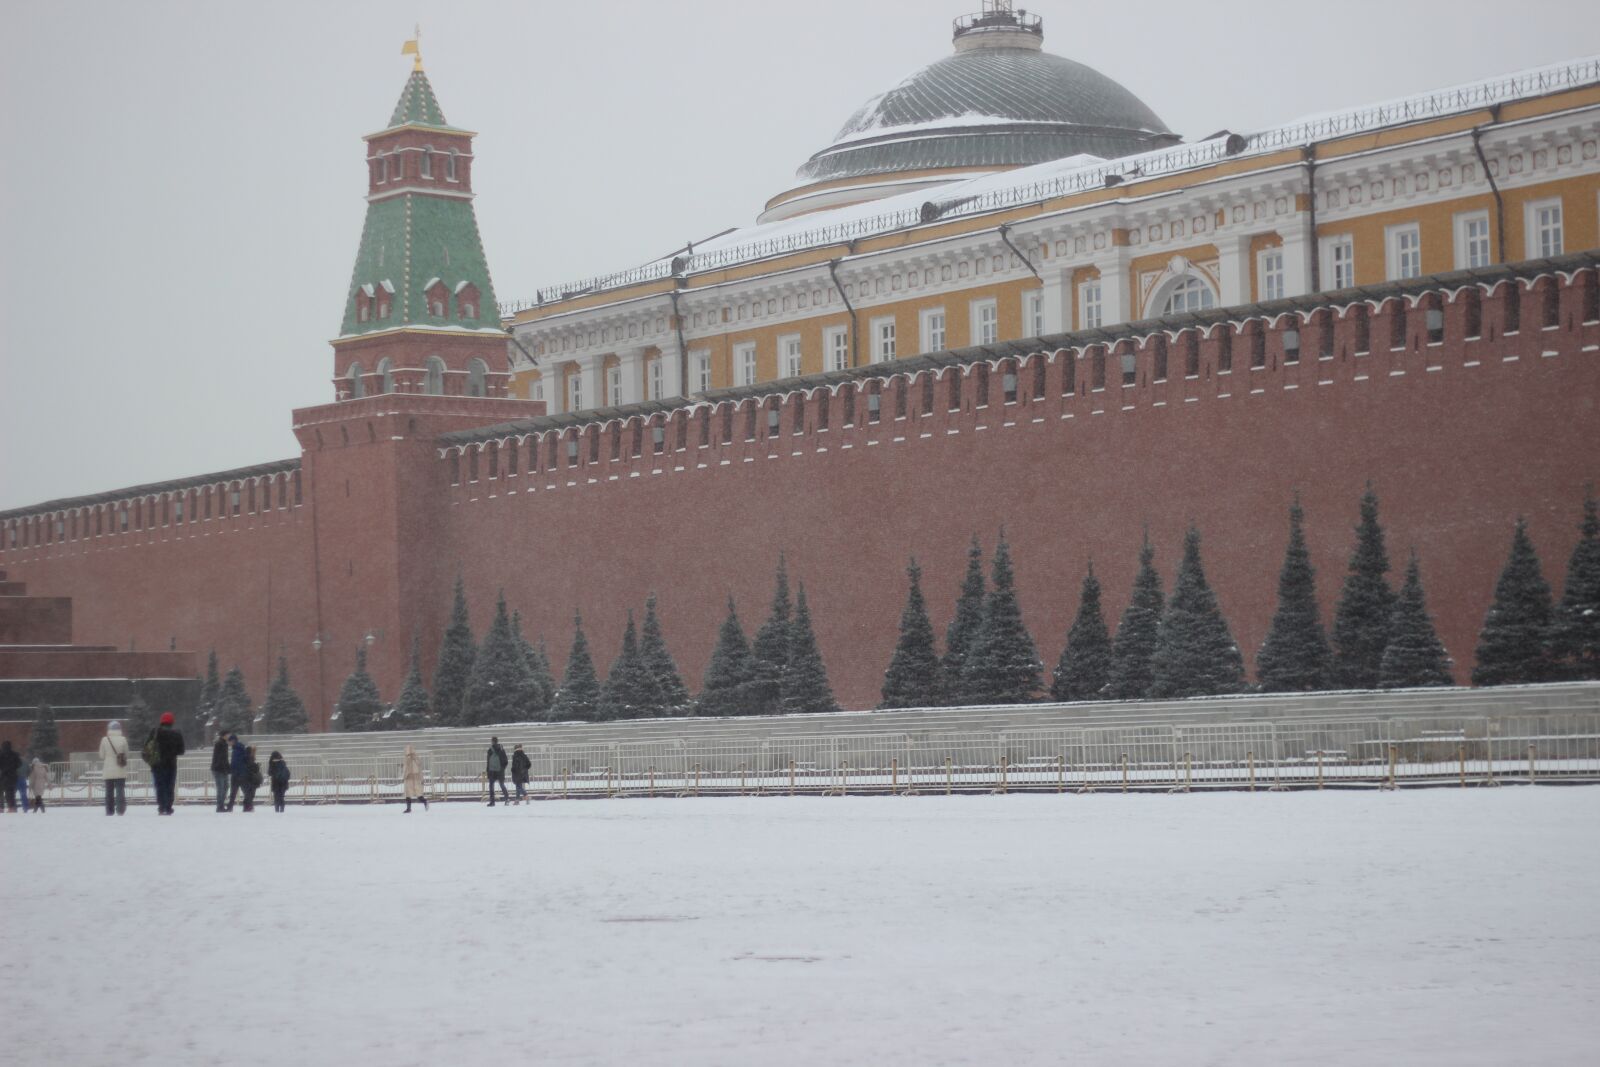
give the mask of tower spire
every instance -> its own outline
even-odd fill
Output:
[[[413,37],[403,43],[401,55],[413,55],[413,71],[420,72],[424,70],[420,49],[420,23],[415,25]]]

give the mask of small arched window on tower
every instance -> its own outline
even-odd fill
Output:
[[[436,318],[447,318],[448,312],[450,293],[440,278],[434,277],[424,286],[424,294],[430,315]]]
[[[447,181],[454,182],[458,181],[458,154],[454,149],[450,149],[447,159],[446,175]]]
[[[364,372],[360,363],[356,362],[351,364],[347,372],[350,383],[350,399],[359,399],[365,396],[365,387],[363,377]]]
[[[375,295],[376,307],[376,318],[381,320],[390,318],[394,291],[392,281],[384,280],[377,284]]]
[[[469,365],[466,395],[474,397],[486,397],[486,381],[488,369],[485,363],[480,359],[473,359]]]
[[[476,286],[469,281],[463,281],[456,286],[455,292],[457,313],[457,318],[463,320],[476,319],[478,316],[479,292]]]
[[[391,358],[385,357],[378,363],[376,371],[380,378],[380,393],[387,394],[394,392],[393,364]]]
[[[372,286],[368,285],[359,286],[355,295],[356,317],[358,323],[368,323],[372,317],[374,306]]]
[[[421,152],[420,161],[420,174],[422,178],[433,178],[433,163],[432,165],[433,152],[430,146],[424,146]]]
[[[426,361],[425,391],[426,395],[443,395],[445,366],[444,362],[439,356],[430,356]]]

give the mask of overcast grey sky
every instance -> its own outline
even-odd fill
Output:
[[[747,223],[864,100],[949,51],[949,22],[979,0],[810,0],[806,3],[446,3],[2,2],[7,57],[0,69],[0,372],[0,508],[293,456],[289,409],[330,399],[331,350],[364,216],[363,134],[384,126],[410,67],[398,49],[420,18],[425,65],[448,119],[477,132],[477,213],[500,299],[528,298],[536,287],[631,265],[727,227]],[[1312,5],[1279,0],[1147,0],[1142,4],[1038,0],[1047,50],[1085,62],[1126,85],[1185,137],[1260,126],[1600,51],[1600,24],[1589,1],[1354,0]]]

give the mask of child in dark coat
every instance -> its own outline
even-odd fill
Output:
[[[274,811],[281,813],[285,811],[285,796],[291,780],[291,772],[285,760],[279,751],[274,750],[269,758],[268,774],[273,800]]]

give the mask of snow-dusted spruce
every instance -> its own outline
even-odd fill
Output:
[[[205,678],[201,686],[199,698],[194,717],[194,730],[185,731],[186,739],[193,738],[195,744],[203,743],[214,725],[221,688],[221,684],[216,650],[212,649],[209,653]]]
[[[270,686],[263,708],[259,732],[272,734],[283,733],[307,733],[309,723],[304,703],[290,683],[286,658],[280,654],[278,661],[278,671]]]
[[[1139,564],[1128,604],[1121,618],[1113,646],[1111,664],[1105,694],[1109,699],[1138,699],[1147,695],[1153,680],[1153,664],[1160,622],[1165,603],[1161,579],[1153,564],[1154,550],[1146,532],[1140,551]]]
[[[961,681],[964,702],[970,704],[1014,704],[1034,701],[1040,687],[1043,668],[1034,643],[1023,622],[1016,595],[1009,546],[1002,528],[993,559],[990,589],[985,599],[982,620],[966,655]]]
[[[943,701],[942,667],[935,649],[935,638],[920,585],[921,569],[913,556],[907,568],[908,592],[900,621],[897,643],[884,678],[880,708],[906,708],[939,706]]]
[[[343,683],[336,705],[341,730],[348,732],[362,732],[382,728],[382,719],[385,709],[378,688],[367,670],[365,645],[358,646],[355,669]]]
[[[1289,540],[1279,579],[1277,608],[1257,659],[1258,681],[1263,692],[1323,691],[1329,687],[1331,654],[1316,598],[1314,575],[1303,533],[1303,511],[1297,499],[1291,506]]]
[[[601,691],[599,706],[599,718],[603,720],[627,719],[648,717],[656,703],[652,681],[647,674],[641,657],[633,613],[629,609],[620,651],[612,665]]]
[[[1569,559],[1563,596],[1556,618],[1555,650],[1562,676],[1575,679],[1600,679],[1600,518],[1592,488],[1585,495],[1583,520],[1580,526],[1580,537]]]
[[[1403,688],[1449,686],[1455,684],[1451,672],[1452,662],[1438,636],[1426,608],[1418,560],[1414,550],[1409,559],[1403,584],[1398,596],[1390,629],[1390,639],[1382,660],[1379,683],[1381,688]]]
[[[216,729],[220,733],[249,733],[253,724],[253,702],[246,689],[241,669],[236,665],[225,674],[215,706]]]
[[[45,704],[40,704],[37,709],[25,755],[28,761],[37,758],[48,764],[65,761],[66,757],[59,744],[58,729],[52,706]]]
[[[1051,698],[1057,701],[1082,701],[1098,699],[1108,684],[1112,661],[1112,642],[1101,608],[1101,588],[1090,561],[1081,587],[1079,607],[1052,677]]]
[[[574,636],[562,684],[556,695],[550,714],[552,721],[567,721],[571,720],[594,721],[598,714],[600,688],[582,624],[581,613],[574,613]]]
[[[800,581],[791,625],[787,664],[781,683],[781,711],[785,714],[809,714],[833,712],[838,710],[815,637],[803,582]]]
[[[513,636],[528,670],[529,685],[528,694],[528,709],[523,721],[536,721],[546,718],[553,698],[555,686],[551,677],[548,662],[537,649],[528,642],[522,628],[520,611],[513,611],[512,616],[512,628]]]
[[[135,694],[125,711],[124,735],[136,749],[141,747],[150,734],[158,725],[158,714],[141,695]],[[203,738],[203,732],[198,736]]]
[[[548,721],[558,687],[555,678],[548,651],[542,637],[539,644],[532,649],[537,661],[534,665],[534,677],[537,684],[543,690],[541,715]]]
[[[1520,516],[1516,522],[1508,559],[1497,582],[1493,600],[1480,633],[1472,679],[1473,685],[1485,686],[1539,682],[1551,679],[1552,593],[1543,575],[1538,555],[1526,531],[1526,523]]]
[[[513,631],[503,591],[497,597],[495,616],[478,648],[469,677],[460,720],[462,725],[479,725],[529,721],[533,718],[533,679],[520,644]]]
[[[677,667],[666,645],[657,610],[657,596],[652,592],[647,598],[640,639],[640,655],[644,668],[652,683],[651,695],[654,702],[648,709],[648,715],[655,717],[685,714],[691,703],[691,699]]]
[[[1360,521],[1356,529],[1356,544],[1349,562],[1349,571],[1336,607],[1333,631],[1333,683],[1340,688],[1369,689],[1377,686],[1383,652],[1387,646],[1394,605],[1394,594],[1385,576],[1390,568],[1383,529],[1378,521],[1378,498],[1369,483],[1360,503]]]
[[[752,657],[752,679],[747,689],[746,705],[741,714],[772,715],[781,713],[781,690],[783,675],[787,667],[793,609],[789,589],[785,556],[780,553],[771,608],[767,619],[757,632],[751,647]]]
[[[718,638],[704,675],[696,714],[704,716],[727,716],[744,714],[743,701],[753,678],[754,665],[748,641],[736,612],[735,603],[730,595],[727,614],[719,629]]]
[[[463,705],[476,651],[471,629],[463,579],[458,575],[455,585],[451,619],[445,631],[433,682],[433,703],[435,717],[441,726],[462,725]]]
[[[1200,533],[1192,523],[1185,534],[1184,551],[1172,593],[1161,619],[1152,666],[1153,678],[1149,694],[1154,700],[1235,693],[1245,688],[1242,658],[1217,601],[1205,578],[1200,552]]]
[[[942,662],[946,704],[959,706],[964,700],[962,680],[967,656],[982,622],[986,590],[982,551],[978,539],[974,534],[967,555],[967,565],[951,622],[947,626],[944,657]]]
[[[389,728],[395,730],[412,730],[432,725],[433,720],[430,699],[422,679],[418,642],[414,637],[410,657],[409,669],[388,721]]]

